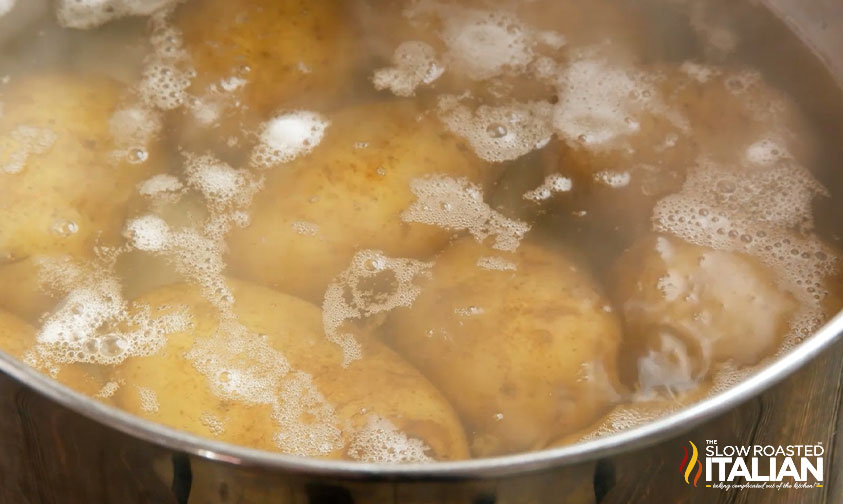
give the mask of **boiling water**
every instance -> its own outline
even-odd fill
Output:
[[[776,85],[791,82],[788,75],[765,72],[769,58],[752,39],[780,30],[756,8],[726,3],[508,0],[453,3],[427,0],[377,5],[366,2],[59,0],[52,11],[38,2],[0,2],[0,23],[7,27],[0,71],[0,344],[4,350],[79,391],[148,419],[203,436],[295,455],[397,463],[456,459],[532,450],[613,433],[656,418],[730,386],[795,345],[839,309],[839,225],[834,212],[831,128],[812,115],[818,104]]]

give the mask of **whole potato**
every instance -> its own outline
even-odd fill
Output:
[[[470,239],[463,239],[445,250],[437,259],[430,279],[411,308],[398,308],[391,314],[382,331],[385,340],[424,372],[453,403],[466,425],[475,457],[543,448],[551,440],[591,422],[619,398],[616,377],[616,353],[621,336],[618,322],[588,273],[580,269],[562,253],[525,242],[512,255],[492,251]]]
[[[713,365],[729,361],[739,367],[752,365],[773,353],[788,331],[791,318],[798,306],[796,298],[781,287],[772,271],[754,257],[736,252],[721,251],[694,245],[666,235],[651,235],[640,240],[619,258],[614,268],[612,294],[624,316],[626,327],[625,370],[636,377],[641,390],[687,390],[708,376]]]
[[[396,101],[353,107],[334,115],[321,143],[309,155],[267,171],[264,189],[256,195],[251,208],[251,223],[245,228],[233,230],[229,237],[229,263],[234,273],[319,303],[328,283],[347,266],[355,251],[362,249],[379,249],[389,256],[423,258],[433,254],[445,246],[453,233],[437,227],[402,221],[401,213],[417,200],[410,188],[411,180],[430,174],[464,177],[482,186],[493,180],[497,171],[480,160],[457,138],[444,132],[437,120],[426,116],[412,102]]]
[[[115,377],[124,383],[114,397],[118,405],[132,413],[183,430],[247,446],[302,455],[388,461],[390,449],[396,458],[406,454],[400,450],[413,447],[415,454],[439,460],[466,458],[467,446],[459,420],[450,405],[422,375],[379,341],[358,336],[363,348],[363,358],[343,367],[342,349],[325,339],[320,309],[306,302],[265,288],[232,280],[228,283],[235,299],[233,313],[249,334],[240,339],[231,339],[230,321],[221,316],[219,309],[203,298],[198,288],[183,284],[161,288],[138,299],[137,303],[151,306],[154,315],[162,315],[187,306],[193,325],[186,331],[169,334],[166,346],[154,356],[129,358],[116,368]],[[199,369],[210,361],[217,362],[211,379]]]
[[[0,117],[0,252],[0,305],[31,321],[52,307],[53,301],[39,288],[37,258],[42,255],[66,254],[76,258],[92,257],[94,245],[116,244],[124,217],[125,206],[137,182],[152,171],[151,147],[142,143],[127,146],[114,134],[112,118],[120,103],[122,90],[117,83],[99,76],[46,74],[18,78],[0,91],[4,111]]]

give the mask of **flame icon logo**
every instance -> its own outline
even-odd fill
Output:
[[[684,479],[687,484],[691,484],[690,478],[693,471],[696,469],[696,473],[693,479],[693,484],[696,488],[702,473],[702,465],[698,458],[698,450],[696,446],[693,442],[689,441],[692,450],[690,456],[690,461],[689,457],[688,447],[683,447],[684,452],[684,456],[680,466],[680,472],[684,474]]]

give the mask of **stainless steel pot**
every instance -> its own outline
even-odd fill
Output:
[[[731,389],[650,424],[593,441],[538,452],[486,459],[423,465],[384,465],[303,459],[215,442],[158,425],[96,402],[53,381],[0,352],[0,483],[0,502],[169,503],[241,502],[306,503],[436,503],[595,502],[594,474],[600,472],[599,459],[642,448],[681,433],[759,394],[801,367],[843,335],[843,311],[787,355]],[[775,48],[759,48],[786,61],[801,66],[790,74],[801,76],[797,81],[776,83],[809,100],[801,105],[831,134],[843,139],[843,6],[838,0],[760,0],[760,15],[777,17],[780,28]],[[843,167],[820,176],[835,195],[829,215],[843,215]],[[777,65],[776,58],[762,58],[762,64]],[[798,56],[815,55],[824,67],[816,64],[817,59]]]

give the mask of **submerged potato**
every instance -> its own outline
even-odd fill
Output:
[[[32,326],[15,316],[0,310],[0,350],[17,359],[22,360],[27,357],[28,352],[33,350],[36,343],[36,330]],[[51,366],[56,373],[50,375],[62,384],[87,395],[93,396],[99,392],[104,383],[102,369],[96,366],[80,364],[66,364],[56,367]],[[47,374],[47,369],[39,365],[38,370]],[[34,361],[40,361],[36,356]]]
[[[343,368],[342,349],[325,339],[320,309],[304,301],[258,286],[232,281],[230,285],[235,300],[234,311],[239,322],[249,331],[243,339],[232,335],[231,324],[221,320],[219,311],[201,296],[198,288],[185,285],[170,286],[152,292],[137,301],[151,306],[155,317],[187,306],[194,324],[187,331],[170,334],[165,348],[154,356],[129,358],[115,370],[115,378],[123,382],[115,397],[117,404],[133,413],[176,428],[246,446],[303,455],[387,461],[390,456],[414,459],[424,456],[443,461],[467,457],[467,447],[462,428],[450,405],[419,372],[378,341],[361,337],[363,357]]]
[[[409,102],[389,102],[351,108],[333,116],[323,139],[311,154],[272,169],[267,174],[264,188],[255,198],[251,208],[251,222],[246,228],[233,230],[228,241],[230,249],[229,262],[234,273],[314,301],[320,301],[329,281],[346,267],[358,249],[380,249],[388,256],[420,258],[432,255],[446,244],[452,233],[430,225],[402,222],[401,213],[416,200],[409,186],[413,179],[433,174],[461,177],[482,185],[491,180],[496,171],[479,160],[454,136],[444,133],[436,119],[421,115],[421,110]]]
[[[244,141],[243,128],[252,129],[280,107],[295,109],[317,107],[336,101],[338,95],[347,89],[350,74],[358,54],[343,3],[337,0],[250,0],[246,2],[233,2],[229,0],[194,0],[180,7],[175,14],[175,26],[182,30],[185,47],[196,74],[189,91],[197,101],[188,107],[193,117],[181,133],[180,139],[184,147],[207,149],[222,142],[207,141],[196,128],[200,126],[212,126],[216,140],[228,141],[231,137]]]
[[[110,130],[109,122],[120,100],[122,88],[113,81],[98,76],[42,75],[17,79],[0,91],[3,110],[0,116],[0,253],[0,305],[31,321],[52,306],[53,301],[39,289],[37,258],[42,255],[67,254],[76,258],[91,257],[94,244],[107,244],[119,236],[126,203],[136,183],[150,172],[151,161],[133,163],[129,161],[130,148],[118,146]]]
[[[756,259],[744,254],[720,251],[690,244],[679,239],[661,235],[643,238],[622,255],[615,264],[613,295],[624,316],[626,324],[626,364],[644,391],[665,387],[672,390],[686,390],[707,376],[713,365],[729,361],[740,367],[754,364],[774,352],[778,344],[787,333],[790,319],[797,307],[797,299],[778,285],[773,273]]]
[[[626,236],[637,236],[648,229],[652,209],[658,199],[679,189],[688,171],[701,161],[739,167],[768,166],[787,158],[808,165],[816,155],[810,132],[796,104],[788,97],[768,84],[760,74],[746,70],[707,66],[686,62],[680,67],[664,67],[630,71],[631,76],[603,68],[603,81],[595,85],[588,80],[589,72],[603,65],[601,57],[592,56],[570,63],[567,90],[563,88],[560,98],[565,105],[568,94],[571,101],[569,112],[557,115],[555,124],[560,135],[544,152],[544,175],[562,174],[572,180],[573,190],[558,197],[559,206],[565,211],[587,212],[584,219],[601,228],[614,227]],[[605,107],[621,97],[617,111],[607,111]]]
[[[620,340],[620,326],[589,275],[560,253],[524,242],[513,255],[493,251],[467,238],[446,249],[437,259],[432,276],[411,308],[396,308],[383,329],[384,338],[427,375],[452,402],[465,422],[475,457],[542,448],[552,439],[589,423],[619,397],[616,387],[616,350]],[[489,257],[498,257],[479,267],[477,261]]]

